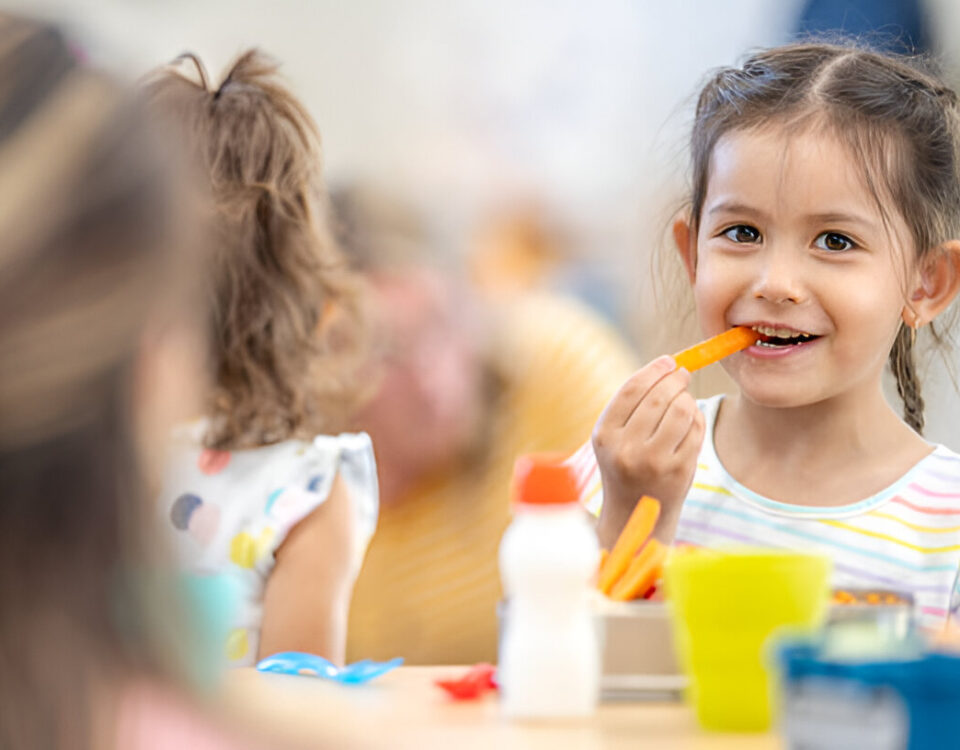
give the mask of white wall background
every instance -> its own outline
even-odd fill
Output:
[[[490,209],[535,196],[566,223],[579,253],[611,292],[616,313],[647,355],[657,346],[650,334],[662,322],[650,319],[649,253],[660,241],[669,210],[681,197],[688,105],[708,68],[733,62],[748,49],[785,40],[800,0],[610,0],[598,3],[569,0],[49,0],[20,0],[6,6],[63,20],[84,40],[91,56],[132,79],[187,49],[199,53],[215,76],[237,52],[256,44],[281,59],[285,75],[313,112],[323,132],[328,176],[332,181],[361,180],[400,190],[431,214],[452,253],[462,249],[458,242]],[[929,435],[960,450],[960,400],[940,366],[934,366],[928,400]],[[943,27],[960,29],[960,4],[939,0],[932,3]]]

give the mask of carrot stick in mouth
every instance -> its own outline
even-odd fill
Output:
[[[678,369],[684,368],[691,372],[698,370],[746,348],[763,339],[762,335],[746,326],[737,326],[678,353],[673,356]]]

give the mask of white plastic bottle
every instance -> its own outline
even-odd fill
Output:
[[[515,718],[554,718],[587,716],[595,712],[599,693],[600,654],[591,605],[591,582],[597,567],[600,549],[592,522],[578,501],[577,483],[569,467],[526,455],[517,460],[514,478],[514,520],[505,532],[500,547],[500,570],[507,603],[503,624],[498,673],[503,714]]]

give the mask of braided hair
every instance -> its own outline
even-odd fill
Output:
[[[739,67],[724,67],[711,76],[698,98],[691,140],[692,167],[691,218],[696,230],[706,195],[710,158],[719,139],[728,132],[779,122],[798,128],[815,123],[828,128],[851,150],[882,216],[889,226],[890,213],[886,206],[895,205],[910,231],[916,263],[921,261],[946,241],[960,236],[960,110],[957,95],[930,70],[923,59],[891,56],[847,44],[797,43],[754,53]],[[914,331],[903,325],[897,333],[888,360],[903,401],[903,419],[917,432],[923,431],[923,401],[915,360]],[[930,323],[930,331],[937,342],[943,341]]]

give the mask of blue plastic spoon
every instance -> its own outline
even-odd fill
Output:
[[[262,672],[308,676],[314,676],[347,684],[363,684],[390,671],[403,663],[403,658],[397,658],[384,662],[377,662],[366,659],[341,668],[321,656],[302,652],[291,651],[275,654],[260,661],[257,665],[257,670]]]
[[[345,683],[358,684],[362,684],[382,675],[403,664],[403,658],[395,658],[384,662],[377,662],[369,660],[364,660],[345,667],[340,674],[340,680]]]

